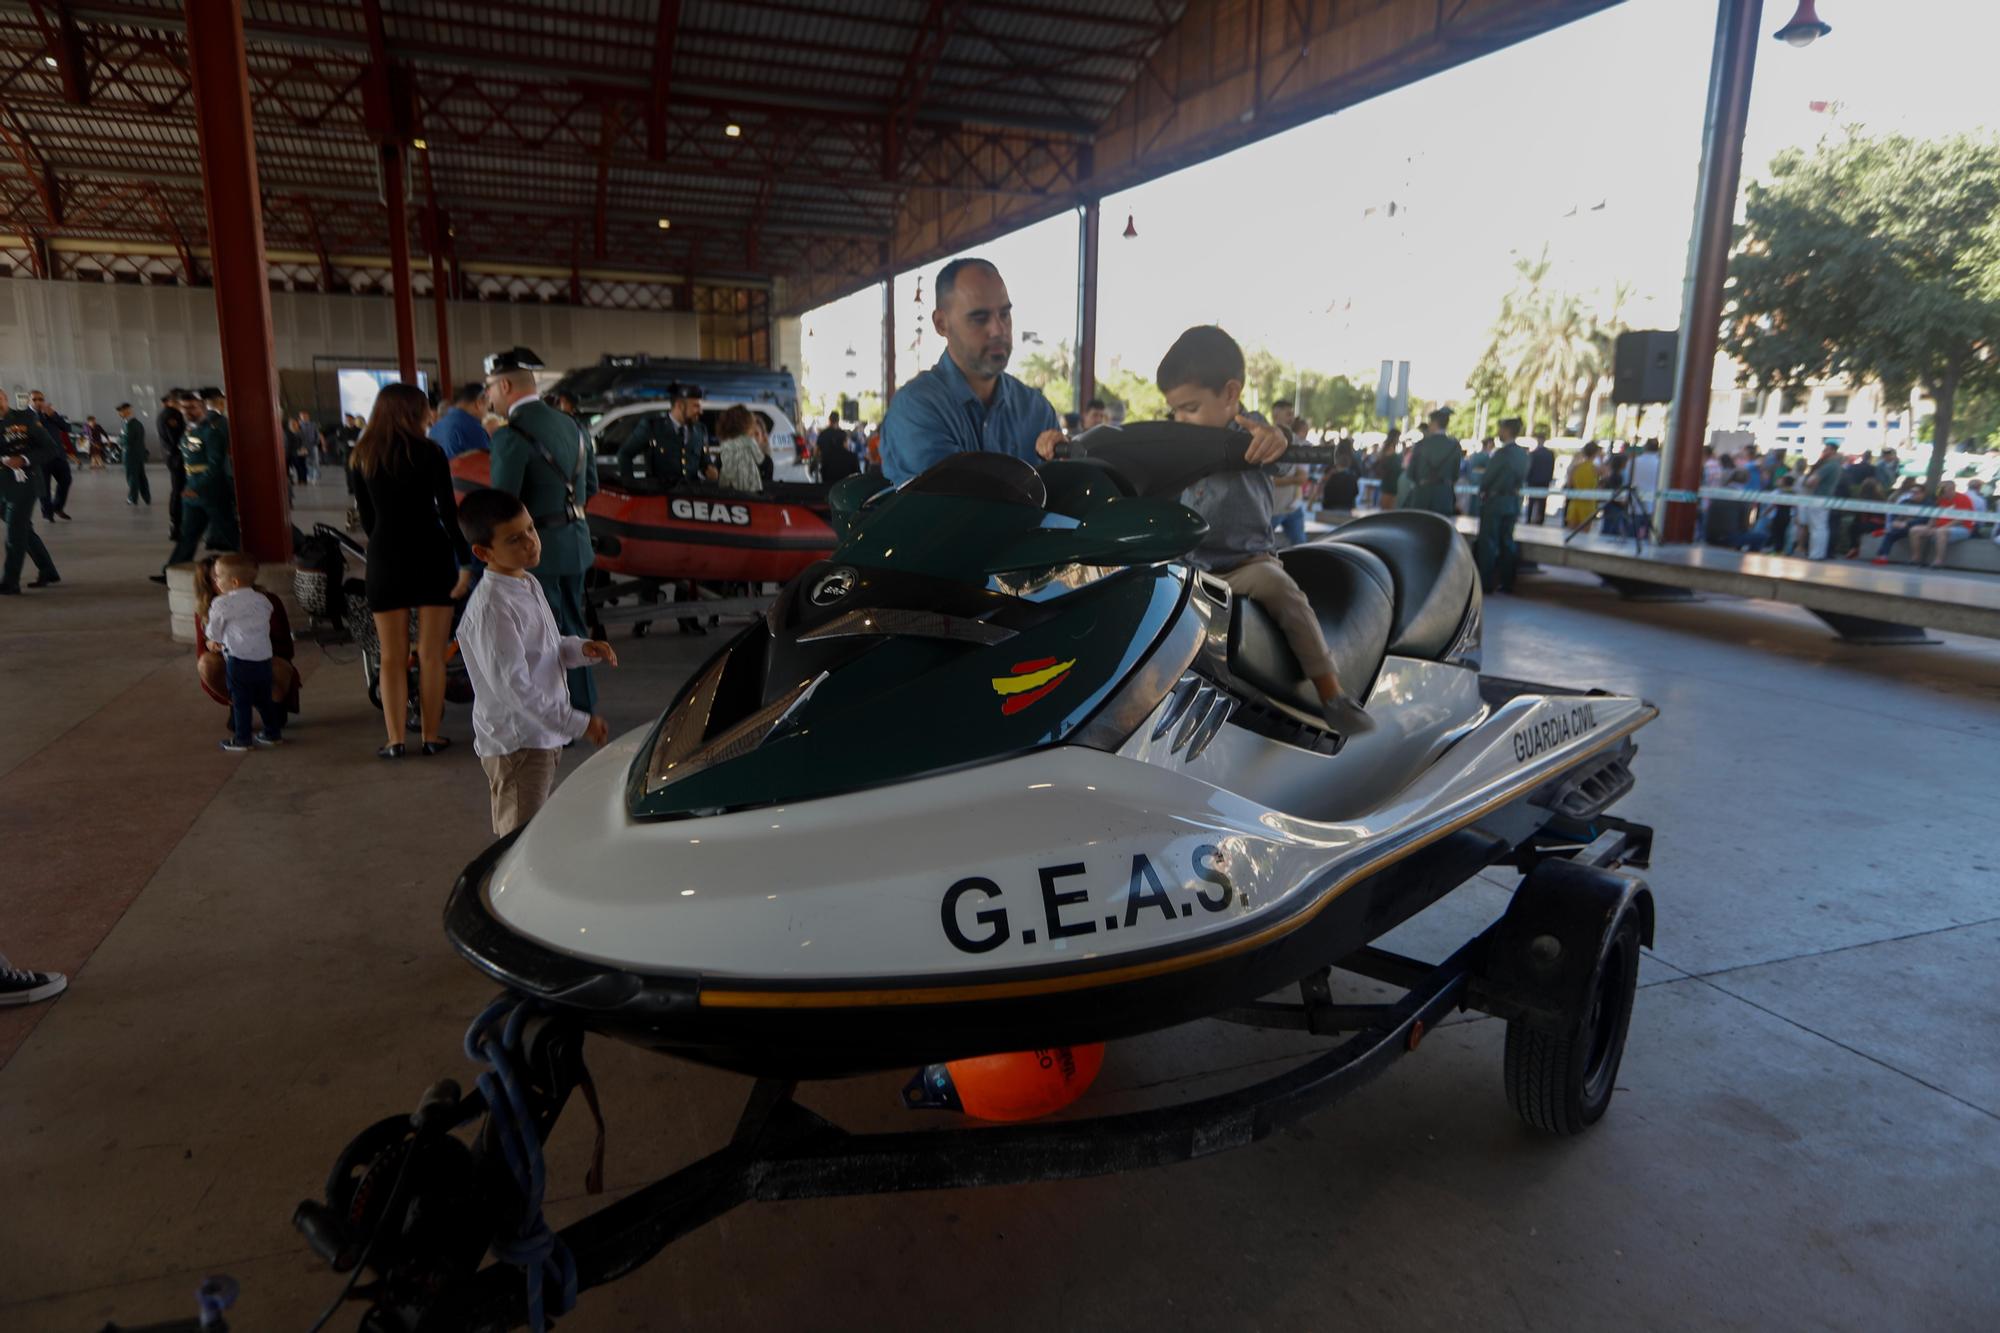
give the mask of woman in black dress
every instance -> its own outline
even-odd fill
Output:
[[[349,461],[362,525],[369,540],[366,569],[366,594],[381,646],[379,689],[388,742],[377,754],[388,759],[403,757],[408,693],[409,611],[417,611],[422,754],[435,755],[451,742],[439,734],[444,698],[445,657],[452,623],[452,603],[467,593],[472,555],[457,525],[451,475],[441,448],[424,434],[430,404],[422,390],[400,382],[383,386]]]

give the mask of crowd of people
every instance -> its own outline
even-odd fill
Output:
[[[1524,442],[1519,419],[1500,422],[1499,433],[1472,446],[1435,443],[1448,426],[1449,412],[1421,435],[1406,437],[1394,429],[1374,447],[1364,447],[1332,422],[1318,432],[1296,418],[1291,402],[1279,400],[1272,417],[1301,441],[1338,447],[1338,461],[1279,491],[1277,524],[1291,541],[1302,541],[1308,512],[1404,507],[1483,517],[1496,529],[1509,514],[1532,526],[1555,522],[1570,530],[1614,537],[1651,536],[1655,502],[1662,485],[1659,440],[1586,442],[1572,453],[1559,452],[1546,440]],[[1735,448],[1704,448],[1701,490],[1746,493],[1700,499],[1700,540],[1718,547],[1820,560],[1867,558],[1880,565],[1897,560],[1906,546],[1912,563],[1940,565],[1952,545],[1977,537],[2000,541],[2000,514],[1985,521],[1977,516],[1995,512],[1986,484],[1976,476],[1945,479],[1933,490],[1921,475],[1905,475],[1895,449],[1848,457],[1830,443],[1814,458],[1748,444]],[[1906,516],[1887,506],[1923,506],[1966,511],[1966,516]]]

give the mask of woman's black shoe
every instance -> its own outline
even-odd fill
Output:
[[[452,743],[450,738],[440,737],[434,740],[425,740],[421,746],[421,753],[426,756],[431,756],[440,753],[449,747]]]
[[[405,756],[406,746],[400,743],[385,745],[377,750],[377,757],[383,759],[399,759]]]

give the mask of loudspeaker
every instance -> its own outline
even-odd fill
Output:
[[[1676,331],[1628,330],[1618,335],[1615,346],[1612,400],[1614,404],[1667,403],[1673,400],[1678,336]]]

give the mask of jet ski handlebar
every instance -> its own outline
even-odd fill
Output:
[[[1175,495],[1206,476],[1249,467],[1245,457],[1251,438],[1244,431],[1174,422],[1144,422],[1121,427],[1101,426],[1056,446],[1054,460],[1090,460],[1111,468],[1136,495],[1158,497]],[[1336,448],[1328,446],[1293,445],[1280,457],[1282,462],[1315,465],[1335,462]]]

